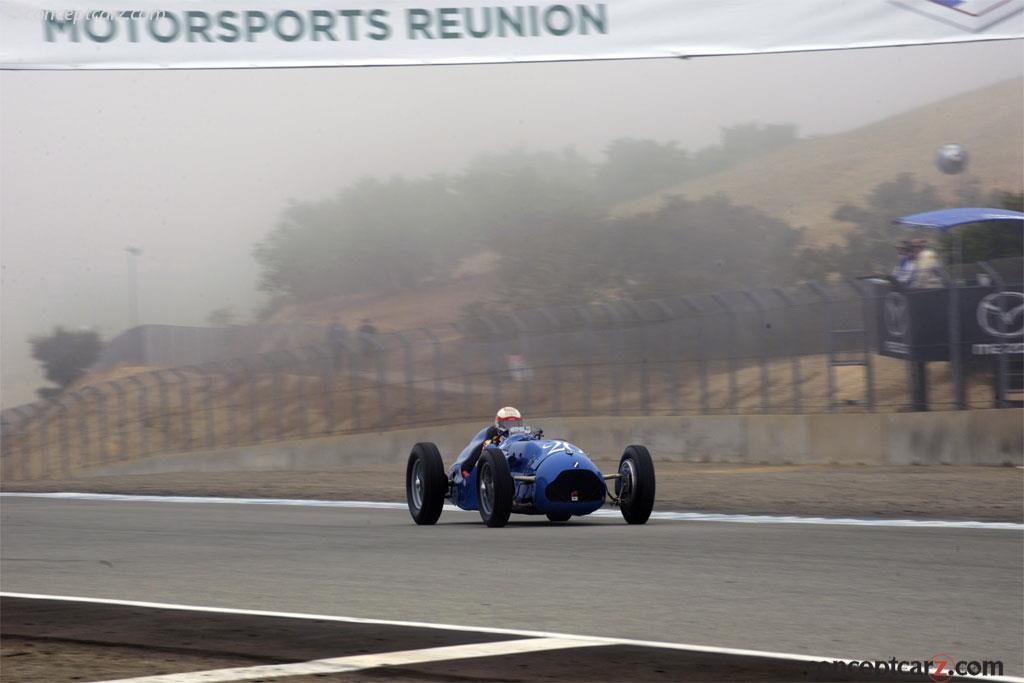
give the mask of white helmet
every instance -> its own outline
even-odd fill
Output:
[[[521,414],[515,407],[509,406],[504,406],[497,412],[495,420],[495,427],[502,431],[509,432],[523,426],[523,420]]]

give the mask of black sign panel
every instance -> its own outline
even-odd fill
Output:
[[[947,289],[899,290],[880,288],[877,308],[878,352],[883,355],[918,361],[941,361],[949,359],[950,319],[953,311],[950,307],[951,292]],[[956,291],[960,321],[961,340],[966,353],[980,356],[1024,353],[1024,294],[1019,287],[999,292],[991,287],[963,287]]]

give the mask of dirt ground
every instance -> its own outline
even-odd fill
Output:
[[[1014,467],[918,466],[905,467],[813,466],[753,466],[657,462],[656,510],[757,514],[942,519],[1021,522],[1024,518],[1024,470]],[[364,465],[342,471],[190,473],[2,483],[3,491],[44,492],[64,491],[131,494],[405,501],[404,470],[400,465]],[[602,469],[614,471],[615,463],[597,462]]]

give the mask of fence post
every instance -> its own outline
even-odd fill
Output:
[[[737,354],[736,337],[737,329],[735,313],[722,296],[718,294],[711,294],[710,297],[719,307],[725,311],[729,319],[730,328],[729,359],[729,401],[730,409],[732,414],[738,414],[737,366]]]
[[[681,405],[679,381],[678,377],[676,340],[677,334],[676,315],[672,308],[661,299],[652,301],[664,315],[668,327],[667,342],[668,353],[666,363],[669,377],[671,409],[673,415],[681,414]]]
[[[270,408],[273,415],[274,425],[274,438],[279,440],[283,438],[284,432],[283,419],[283,412],[285,404],[282,389],[282,365],[280,358],[282,351],[274,351],[264,356],[271,374],[271,403]]]
[[[499,406],[503,406],[502,393],[505,369],[504,358],[499,355],[498,370],[494,375],[494,379],[492,383],[492,405]],[[496,343],[500,343],[501,338],[500,327],[486,316],[482,316],[478,319],[487,326],[489,335],[487,339],[488,346],[492,346]],[[493,363],[493,353],[492,358]]]
[[[169,450],[170,446],[170,439],[171,425],[169,407],[169,399],[168,384],[164,376],[164,371],[160,370],[152,373],[158,384],[158,397],[161,415],[160,416],[162,436],[161,441],[161,449],[165,451]]]
[[[384,354],[384,346],[380,341],[377,334],[364,333],[360,332],[358,336],[360,343],[360,352],[364,360],[371,359],[374,367],[377,386],[378,418],[376,424],[381,425],[386,424],[386,374]],[[357,423],[357,430],[361,425]]]
[[[228,362],[233,365],[224,364],[230,374],[234,372],[237,366],[237,383],[229,375],[228,382],[228,393],[229,397],[228,410],[228,420],[229,440],[230,446],[238,446],[240,442],[239,417],[244,400],[241,391],[242,385],[248,381],[246,375],[246,366],[239,358]],[[233,385],[237,384],[237,390]]]
[[[793,385],[793,414],[800,414],[802,409],[801,401],[802,383],[800,364],[800,357],[798,353],[791,354],[791,381]],[[789,323],[791,330],[795,330],[795,311],[796,303],[785,291],[779,288],[775,288],[772,290],[786,305],[789,312]]]
[[[875,340],[873,319],[875,310],[875,289],[861,280],[851,279],[849,281],[862,297],[862,326],[864,330],[864,349],[866,392],[866,401],[869,412],[875,412],[875,393],[872,355]]]
[[[648,357],[649,351],[646,328],[648,323],[644,319],[638,308],[632,302],[624,301],[619,302],[628,309],[638,324],[633,328],[634,336],[639,336],[640,342],[639,346],[640,356],[639,372],[640,376],[640,393],[641,411],[643,415],[650,415],[650,391]],[[619,334],[620,340],[625,341],[627,337],[624,330]],[[628,345],[624,343],[622,344],[624,348]]]
[[[769,393],[769,380],[767,349],[767,320],[764,306],[755,293],[745,290],[741,293],[755,308],[758,314],[759,330],[759,352],[760,378],[760,408],[762,415],[771,412]]]
[[[259,419],[258,392],[258,378],[255,365],[251,364],[244,359],[238,359],[244,373],[247,375],[247,381],[249,389],[248,393],[249,415],[249,429],[252,439],[251,443],[258,443],[261,437]]]
[[[584,372],[584,389],[583,393],[584,405],[584,415],[590,415],[592,404],[591,396],[592,390],[592,370],[594,354],[593,345],[594,339],[596,335],[596,325],[594,317],[586,306],[580,306],[575,309],[583,319],[591,331],[590,337],[583,346],[585,350],[585,359],[583,364]]]
[[[403,359],[405,391],[406,395],[406,414],[408,418],[410,426],[416,424],[416,403],[414,393],[414,389],[415,375],[412,348],[410,341],[405,336],[398,332],[393,332],[392,336],[397,339],[402,349]]]
[[[807,287],[818,296],[826,304],[825,329],[827,355],[826,372],[827,376],[828,408],[829,412],[836,412],[834,379],[832,362],[835,356],[834,339],[832,332],[834,328],[834,320],[833,299],[823,287],[818,282],[808,282]]]
[[[995,359],[995,408],[1005,408],[1009,406],[1006,396],[1008,385],[1008,360],[1005,353],[999,353]],[[978,265],[988,274],[997,293],[1002,293],[1005,288],[1005,282],[996,270],[987,262],[979,262]],[[1005,332],[1006,323],[1002,316],[999,316],[999,332]]]
[[[96,459],[96,463],[101,463],[106,460],[105,453],[109,436],[108,429],[106,406],[106,396],[95,386],[89,386],[82,390],[83,396],[92,396],[96,398],[97,426]]]
[[[5,454],[7,461],[11,464],[5,470],[5,475],[15,479],[13,473],[20,469],[21,479],[30,479],[30,451],[29,447],[27,423],[31,416],[26,407],[20,406],[9,409],[11,413],[15,414],[18,418],[16,429],[18,436],[17,441],[19,445],[17,449],[8,447]],[[3,436],[7,436],[1,440],[9,442],[9,437],[12,425],[8,423],[3,423]]]
[[[40,456],[38,460],[40,475],[45,476],[47,469],[47,462],[50,456],[50,428],[52,420],[53,401],[47,400],[40,413],[39,438],[39,450]]]
[[[301,393],[301,434],[302,438],[309,438],[311,434],[312,410],[312,387],[315,375],[309,363],[309,356],[300,349],[296,355],[299,360],[301,371],[300,373],[301,381],[300,389]]]
[[[615,362],[610,359],[609,368],[611,370],[612,382],[612,413],[615,415],[621,415],[621,386],[622,382],[621,373],[621,362]],[[621,339],[621,331],[622,319],[610,304],[596,304],[606,312],[613,326],[609,330],[609,338]]]
[[[125,389],[118,380],[109,382],[115,393],[117,404],[117,415],[115,423],[117,428],[118,442],[117,455],[122,456],[127,455],[127,399]],[[110,459],[113,460],[114,453],[112,449]]]
[[[139,434],[139,446],[141,451],[140,455],[145,455],[149,453],[149,438],[146,425],[148,406],[148,393],[146,385],[137,375],[126,377],[127,382],[135,386],[138,390],[137,406],[138,418],[136,422],[138,426]]]
[[[552,400],[552,411],[553,415],[561,415],[562,401],[562,387],[561,378],[562,352],[561,343],[554,343],[554,339],[549,345],[552,352],[553,361],[551,366],[553,387],[551,392]],[[538,311],[544,318],[548,324],[548,331],[552,337],[556,334],[559,327],[559,322],[556,316],[546,308],[542,308]]]
[[[191,393],[187,376],[182,369],[175,368],[168,372],[179,381],[179,399],[181,406],[182,436],[182,446],[184,451],[191,451],[192,439],[191,402]]]
[[[70,448],[69,425],[68,426],[69,415],[67,407],[63,400],[58,399],[57,403],[59,414],[59,431],[61,443],[59,469],[59,473],[62,478],[67,478],[70,474],[71,469],[70,460]]]
[[[953,378],[954,399],[956,410],[963,410],[967,408],[967,403],[963,354],[963,348],[961,342],[962,332],[960,303],[962,276],[961,272],[958,277],[953,277],[947,272],[946,276],[949,295],[949,348],[951,363],[951,370]]]
[[[308,357],[302,354],[300,350],[297,354],[285,349],[284,353],[289,357],[296,368],[299,381],[299,399],[300,433],[301,438],[308,438],[310,434],[310,387],[311,377],[308,371]]]
[[[440,341],[433,331],[428,328],[422,328],[423,332],[429,339],[432,347],[433,357],[433,379],[435,398],[435,418],[440,419],[443,415],[443,402],[442,357]]]
[[[507,313],[506,317],[510,319],[516,328],[516,336],[519,350],[526,364],[526,368],[532,373],[532,361],[528,337],[528,330],[526,325],[513,313]],[[527,411],[535,413],[532,409],[531,382],[529,378],[524,382],[520,382],[522,393],[522,403]]]
[[[709,389],[709,383],[707,361],[706,331],[704,325],[704,311],[699,305],[695,304],[689,296],[685,296],[678,299],[700,319],[697,324],[698,336],[698,342],[700,353],[699,366],[699,381],[701,413],[706,415],[710,412]]]
[[[332,433],[335,426],[334,395],[336,358],[341,352],[341,348],[327,348],[323,352],[319,346],[308,346],[307,351],[314,358],[313,363],[322,364],[323,369],[322,380],[323,385],[322,392],[322,400],[324,420],[324,433]]]
[[[45,424],[44,414],[47,407],[46,403],[42,401],[37,401],[30,406],[30,413],[27,418],[28,421],[34,422],[36,426],[38,453],[35,459],[31,457],[31,449],[32,441],[30,433],[26,430],[24,448],[24,471],[26,479],[32,479],[35,468],[35,461],[39,460],[45,457],[45,448],[43,444],[42,428]],[[26,422],[26,428],[29,426]]]
[[[361,429],[361,418],[359,388],[357,385],[361,369],[356,366],[361,363],[359,349],[348,347],[346,349],[346,365],[348,369],[350,389],[350,411],[352,419],[352,425],[357,432]],[[358,338],[363,333],[356,333]]]
[[[84,466],[88,464],[89,450],[90,441],[85,407],[86,403],[80,392],[72,392],[67,394],[67,399],[72,402],[77,414],[76,426],[79,438],[77,450],[79,458],[79,466]]]
[[[215,384],[214,372],[219,366],[215,363],[209,361],[195,368],[203,377],[202,387],[205,417],[204,424],[206,448],[211,449],[216,446],[216,411],[213,399],[213,392]]]

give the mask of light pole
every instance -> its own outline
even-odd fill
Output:
[[[138,306],[138,272],[137,259],[142,253],[142,248],[135,246],[129,245],[125,247],[127,258],[129,281],[129,317],[130,327],[134,328],[139,325]]]

